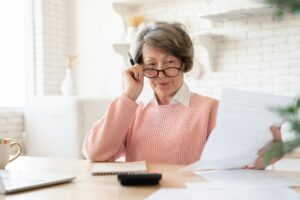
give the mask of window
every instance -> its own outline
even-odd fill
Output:
[[[25,102],[26,87],[25,86],[25,67],[26,63],[25,56],[25,36],[26,38],[25,29],[25,0],[10,0],[6,1],[0,1],[0,22],[1,26],[0,43],[0,107],[23,107]]]

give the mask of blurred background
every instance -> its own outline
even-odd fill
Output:
[[[158,21],[178,21],[185,24],[194,44],[195,52],[194,69],[186,75],[185,79],[191,90],[201,94],[219,98],[223,88],[233,88],[292,96],[300,95],[300,15],[285,14],[283,18],[274,16],[275,6],[256,0],[230,0],[226,1],[216,0],[10,0],[0,2],[1,37],[0,42],[0,138],[8,137],[23,144],[25,155],[73,158],[81,158],[81,146],[83,137],[94,122],[103,115],[110,100],[121,95],[123,87],[122,71],[129,65],[127,54],[130,49],[130,43],[140,25],[145,22]],[[147,97],[149,93],[147,84],[141,98]]]

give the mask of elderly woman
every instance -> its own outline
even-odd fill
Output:
[[[165,23],[161,22],[146,25],[137,35],[136,40],[134,58],[135,65],[125,70],[126,86],[122,95],[111,103],[105,116],[99,121],[95,123],[85,139],[83,145],[83,153],[90,161],[113,161],[125,153],[126,161],[132,161],[145,160],[150,163],[183,164],[189,164],[200,159],[201,153],[210,134],[215,125],[218,105],[218,101],[212,98],[197,94],[191,92],[184,81],[184,73],[190,71],[193,65],[193,58],[194,54],[192,41],[182,25],[177,23]],[[136,102],[144,87],[144,76],[149,80],[153,93],[153,98],[146,102]],[[260,156],[253,168],[264,168]]]

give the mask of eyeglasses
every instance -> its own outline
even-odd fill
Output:
[[[178,75],[181,70],[181,68],[173,67],[169,67],[162,70],[160,70],[149,68],[147,68],[143,70],[144,75],[149,78],[154,78],[158,77],[160,72],[163,72],[164,75],[168,77],[174,77],[178,76]]]
[[[164,72],[162,73],[167,77],[174,77],[178,76],[179,73],[182,69],[182,64],[180,68],[178,67],[168,67],[164,69],[160,70],[159,70],[152,68],[147,68],[147,67],[144,69],[143,70],[144,77],[145,76],[149,78],[154,78],[158,77],[160,72]]]

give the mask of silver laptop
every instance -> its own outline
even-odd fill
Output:
[[[68,182],[72,181],[77,177],[68,175],[46,174],[32,174],[23,172],[0,170],[0,194],[6,194],[23,191],[41,187]]]

